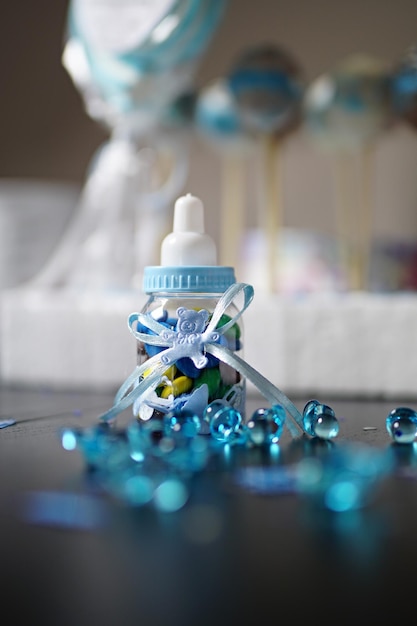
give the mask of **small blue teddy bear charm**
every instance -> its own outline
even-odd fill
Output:
[[[168,365],[184,357],[190,358],[196,367],[200,369],[206,366],[208,360],[203,351],[205,345],[208,341],[215,342],[219,340],[221,334],[212,331],[204,332],[209,315],[208,311],[203,309],[199,311],[191,310],[181,306],[177,310],[178,321],[175,330],[162,331],[162,339],[172,341],[172,347],[165,350],[161,356],[161,360],[164,364]]]

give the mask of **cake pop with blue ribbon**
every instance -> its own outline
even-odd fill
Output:
[[[209,143],[220,150],[229,153],[245,151],[252,147],[251,135],[247,130],[243,122],[232,91],[227,79],[223,77],[211,81],[200,89],[196,102],[195,115],[195,126],[198,133]]]
[[[246,128],[253,132],[268,135],[275,134],[281,136],[290,131],[300,122],[303,82],[300,68],[292,56],[281,48],[273,44],[266,44],[251,48],[243,53],[237,60],[228,75],[228,81],[236,102],[242,121]]]
[[[223,77],[211,81],[200,89],[196,102],[194,122],[198,137],[214,152],[221,162],[221,184],[222,208],[220,212],[220,256],[222,264],[229,265],[238,269],[240,264],[240,248],[244,230],[244,217],[246,193],[245,165],[253,149],[254,141],[253,137],[247,130],[242,121],[234,98],[227,79]]]
[[[354,54],[347,57],[332,70],[322,74],[312,81],[306,90],[303,105],[304,124],[313,141],[322,147],[334,151],[353,150],[377,139],[387,128],[392,118],[391,111],[388,66],[380,60],[371,56],[362,54]]]
[[[413,45],[408,48],[403,56],[393,69],[390,83],[391,87],[392,103],[395,115],[401,120],[404,120],[412,129],[417,129],[417,45]]]
[[[233,95],[244,127],[258,137],[262,151],[262,177],[260,205],[259,209],[266,249],[266,287],[268,292],[274,292],[278,285],[278,257],[279,237],[283,219],[281,181],[281,169],[280,148],[283,142],[300,125],[302,97],[304,88],[301,70],[298,64],[288,52],[273,44],[264,44],[252,48],[244,52],[237,60],[228,75],[228,82]]]
[[[373,206],[373,194],[374,154],[376,143],[391,124],[393,119],[390,92],[390,79],[388,66],[379,59],[363,54],[352,54],[330,71],[322,74],[312,81],[306,90],[303,105],[304,127],[310,139],[317,148],[326,152],[333,157],[335,168],[336,216],[342,272],[346,278],[346,288],[354,290],[367,290],[369,286],[369,277],[371,250],[371,226]]]

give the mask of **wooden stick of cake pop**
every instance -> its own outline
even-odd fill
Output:
[[[299,68],[292,58],[283,50],[273,45],[263,45],[249,50],[242,55],[229,77],[232,90],[245,128],[259,136],[261,142],[263,171],[261,178],[263,186],[262,198],[263,204],[259,211],[266,250],[266,259],[267,291],[271,293],[278,290],[278,258],[279,236],[282,229],[281,164],[279,158],[281,138],[296,126],[302,91],[299,78]]]
[[[350,283],[348,271],[350,254],[349,228],[347,222],[348,211],[347,204],[347,179],[346,181],[347,174],[346,170],[347,164],[344,154],[336,154],[333,161],[334,171],[334,190],[335,202],[334,200],[336,219],[336,237],[337,253],[340,266],[342,272],[346,277],[346,281]]]
[[[370,269],[372,246],[373,187],[375,156],[375,147],[372,143],[366,142],[361,151],[361,183],[360,188],[361,196],[358,205],[360,213],[360,219],[358,220],[359,232],[359,288],[365,290],[369,289]]]
[[[278,138],[271,133],[262,138],[264,156],[263,171],[264,175],[263,180],[264,198],[263,202],[264,212],[263,228],[266,247],[267,290],[272,293],[278,290],[278,276],[279,236],[281,232],[282,224],[282,215],[281,188],[280,183],[281,179],[280,172],[280,142]]]
[[[231,265],[239,274],[240,256],[240,248],[244,227],[245,172],[244,167],[246,158],[252,148],[253,142],[249,135],[243,127],[233,98],[228,84],[225,79],[216,79],[202,89],[197,98],[195,114],[195,124],[200,134],[219,157],[221,168],[221,193],[219,258],[222,265]]]
[[[347,285],[350,290],[367,290],[369,286],[369,275],[371,252],[372,195],[372,176],[374,160],[374,147],[368,142],[353,152],[340,151],[335,158],[335,195],[336,217],[340,262],[346,275]]]
[[[376,139],[387,126],[391,117],[391,110],[387,68],[379,60],[362,55],[351,55],[333,71],[320,76],[310,85],[305,98],[305,119],[316,140],[336,152],[337,190],[337,198],[341,253],[345,263],[349,289],[368,289],[371,252],[372,194],[372,171],[374,167],[374,150]],[[349,168],[344,164],[348,154],[350,161]],[[349,171],[350,181],[346,183]],[[357,174],[353,180],[353,173]]]
[[[221,188],[221,204],[220,221],[221,225],[220,236],[220,261],[222,265],[234,267],[239,273],[240,259],[240,251],[244,228],[244,200],[245,180],[243,163],[243,159],[236,153],[227,153],[223,155],[221,162],[222,173]]]
[[[352,206],[351,207],[349,188],[349,160],[345,152],[336,153],[334,160],[335,203],[336,227],[338,253],[341,270],[346,279],[348,288],[352,288],[355,281],[352,259],[351,222],[350,218]]]

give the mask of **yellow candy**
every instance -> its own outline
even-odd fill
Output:
[[[162,375],[172,381],[174,378],[177,372],[177,368],[176,368],[175,364],[172,364]],[[153,368],[148,368],[143,372],[142,377],[142,378],[146,378],[148,376],[153,372]]]
[[[152,372],[152,368],[149,368],[147,369],[143,372],[142,377],[145,378],[151,374]]]
[[[186,376],[180,376],[171,382],[173,383],[169,384],[164,387],[161,393],[161,398],[167,399],[170,395],[174,395],[176,397],[191,390],[193,386],[193,380]]]
[[[173,364],[164,372],[163,376],[167,377],[169,380],[173,381],[175,377],[177,370],[175,364]]]
[[[163,376],[167,377],[169,380],[173,380],[176,374],[177,370],[175,364],[172,364],[163,374]],[[153,368],[148,368],[143,372],[142,376],[145,378],[150,375],[153,371]]]
[[[169,379],[167,380],[173,381],[177,372],[177,368],[176,368],[175,364],[172,364],[163,374],[164,379]],[[163,384],[158,386],[156,390],[157,394],[161,397],[161,393],[165,388],[167,384],[165,380],[164,380]],[[151,370],[147,370],[145,374],[147,375],[147,374]]]

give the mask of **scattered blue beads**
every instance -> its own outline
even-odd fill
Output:
[[[335,438],[339,432],[339,424],[332,408],[315,400],[310,400],[305,406],[303,412],[303,425],[306,433],[313,437],[317,437],[326,440]]]
[[[89,469],[93,469],[100,487],[132,506],[138,507],[150,504],[162,512],[177,511],[185,505],[190,495],[190,477],[206,468],[212,454],[222,444],[221,449],[230,452],[230,446],[239,445],[244,448],[267,446],[278,449],[276,445],[282,436],[286,418],[285,408],[278,404],[255,410],[247,423],[243,421],[241,413],[222,400],[216,400],[205,407],[202,418],[187,409],[172,411],[162,417],[143,422],[135,421],[122,430],[117,430],[114,424],[102,423],[86,428],[65,428],[61,430],[61,443],[64,450],[81,450]],[[328,446],[325,454],[304,457],[294,468],[294,492],[307,496],[312,501],[333,512],[340,513],[360,508],[366,504],[372,487],[391,469],[392,457],[382,451],[363,444]],[[339,429],[338,421],[332,408],[315,400],[310,400],[303,409],[303,426],[307,435],[327,442],[337,436]],[[407,407],[397,407],[391,411],[386,419],[386,428],[393,441],[402,444],[413,444],[417,437],[417,411]],[[201,425],[209,426],[209,436],[202,434]]]
[[[270,408],[258,408],[253,414],[247,425],[250,439],[255,445],[274,444],[278,443],[283,431],[286,416],[283,407],[279,405],[275,405]]]
[[[415,441],[417,434],[417,412],[410,408],[406,407],[399,407],[392,410],[386,419],[386,427],[389,434],[394,442],[402,444],[409,444]]]

